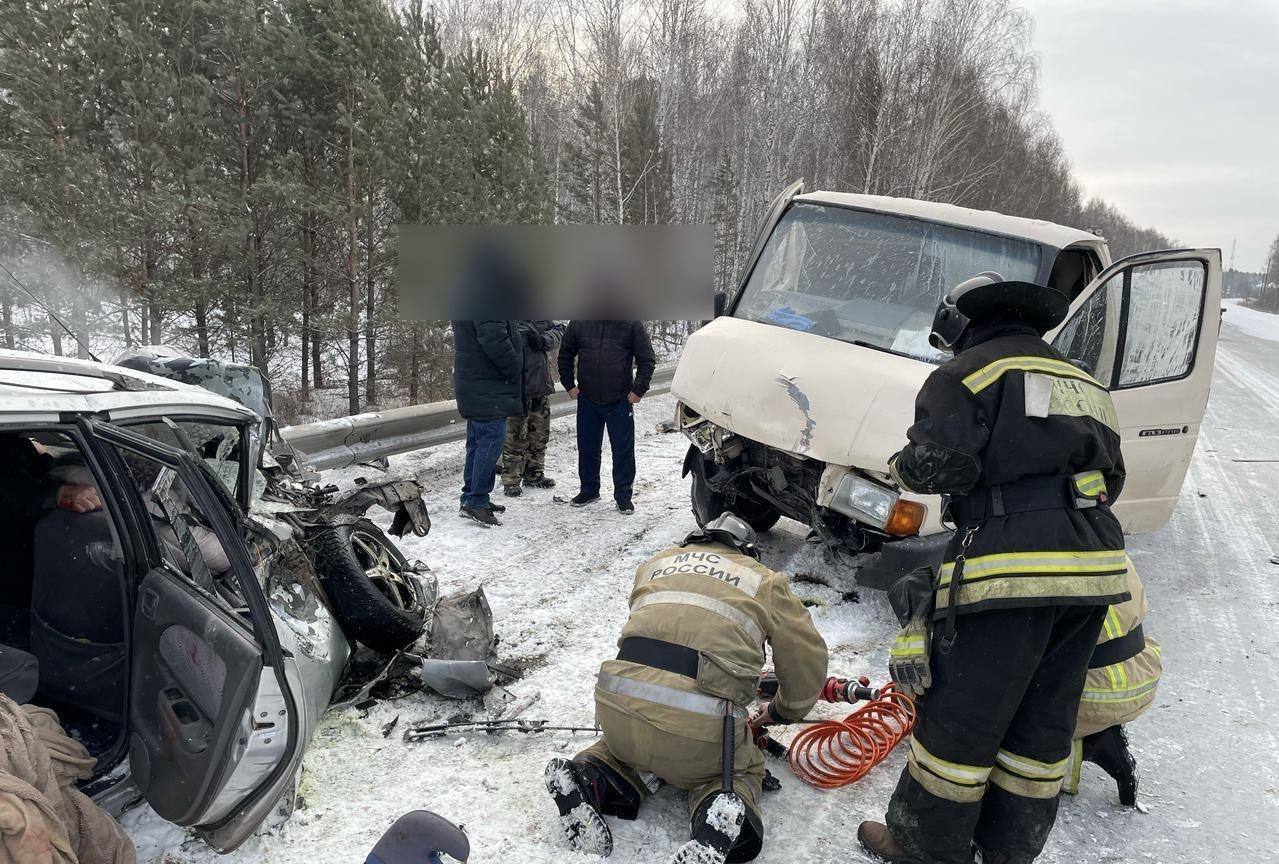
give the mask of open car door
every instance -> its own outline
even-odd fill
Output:
[[[1046,338],[1060,351],[1110,389],[1119,419],[1126,473],[1125,485],[1115,509],[1127,533],[1155,532],[1170,519],[1191,459],[1210,390],[1219,325],[1222,279],[1220,249],[1191,249],[1143,253],[1122,259],[1101,273],[1076,299],[1065,322]]]
[[[192,456],[103,422],[85,422],[122,489],[131,491],[132,525],[149,560],[136,592],[130,656],[129,757],[133,779],[153,809],[165,820],[196,828],[214,847],[227,852],[256,830],[266,812],[291,785],[298,740],[296,708],[285,677],[283,658],[268,606],[229,512],[235,505],[216,479]]]

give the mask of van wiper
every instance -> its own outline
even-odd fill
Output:
[[[852,340],[850,343],[856,346],[863,347],[882,352],[913,359],[917,359],[908,354],[880,345],[874,344],[861,340]]]

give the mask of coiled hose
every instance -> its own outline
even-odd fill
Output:
[[[841,720],[823,721],[806,726],[790,743],[786,757],[793,773],[803,781],[820,788],[837,788],[851,784],[864,776],[910,734],[916,715],[915,703],[908,695],[898,693],[890,682],[878,690],[878,694]],[[838,679],[831,679],[821,695],[824,700],[833,702],[856,701],[852,697],[853,687],[832,687]]]

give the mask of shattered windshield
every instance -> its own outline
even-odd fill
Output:
[[[939,364],[947,356],[931,347],[927,341],[936,304],[948,289],[983,271],[994,271],[1011,280],[1034,280],[1039,269],[1040,248],[1032,242],[892,215],[805,203],[793,204],[773,232],[745,287],[734,316],[813,333]]]

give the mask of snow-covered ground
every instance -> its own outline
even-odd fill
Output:
[[[1142,812],[1119,809],[1112,782],[1087,765],[1081,795],[1063,800],[1057,826],[1042,860],[1049,863],[1279,861],[1274,832],[1279,822],[1279,694],[1279,566],[1269,561],[1279,550],[1279,345],[1256,331],[1279,332],[1273,321],[1240,323],[1251,310],[1232,308],[1223,327],[1213,394],[1193,464],[1173,522],[1156,535],[1131,538],[1130,548],[1145,582],[1152,609],[1146,627],[1164,646],[1165,678],[1154,707],[1129,730],[1142,772]],[[634,516],[621,516],[606,502],[582,511],[552,502],[551,492],[535,490],[510,500],[503,528],[485,531],[455,517],[462,449],[452,445],[394,460],[423,479],[435,526],[429,537],[404,543],[405,552],[431,563],[445,592],[484,584],[494,612],[502,659],[524,663],[530,672],[511,689],[542,696],[527,716],[589,726],[592,719],[592,685],[597,664],[614,650],[634,567],[693,528],[686,484],[678,475],[686,440],[654,430],[673,411],[670,396],[642,402],[637,412],[639,478]],[[407,809],[430,808],[466,826],[476,862],[587,862],[562,846],[554,810],[541,784],[542,767],[552,755],[574,753],[592,739],[579,735],[467,735],[410,745],[399,739],[405,725],[454,715],[460,705],[426,694],[377,705],[365,717],[353,709],[332,713],[316,734],[305,762],[304,806],[284,825],[256,836],[237,852],[221,858],[141,807],[123,820],[139,842],[139,861],[169,864],[340,864],[361,862],[382,831]],[[905,756],[897,751],[866,779],[841,791],[807,788],[775,760],[769,765],[784,786],[762,800],[768,838],[760,863],[863,861],[854,836],[859,820],[880,817]],[[885,680],[886,646],[895,627],[884,597],[871,591],[845,596],[847,578],[804,541],[802,528],[785,520],[764,541],[764,563],[792,574],[831,650],[831,671]],[[648,803],[639,823],[614,823],[618,864],[662,862],[685,839],[686,807],[682,794],[666,788]],[[548,471],[562,481],[558,493],[574,492],[575,454],[570,419],[555,421]],[[381,728],[398,716],[400,726],[386,738]]]

